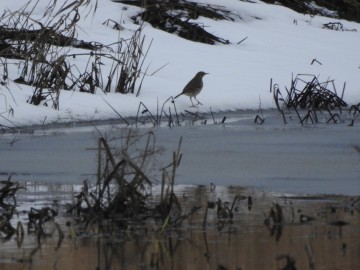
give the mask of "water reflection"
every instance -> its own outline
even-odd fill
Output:
[[[55,202],[60,206],[72,199],[72,191],[79,189],[75,186],[52,186],[28,184],[27,191],[21,191],[18,203],[23,210],[18,213],[19,220],[12,221],[14,226],[20,220],[24,226],[24,237],[19,244],[19,236],[14,235],[2,243],[0,249],[0,269],[146,269],[301,269],[357,269],[360,264],[359,248],[360,238],[360,229],[359,198],[334,196],[296,197],[289,195],[265,193],[254,190],[235,187],[177,186],[176,194],[183,208],[189,211],[195,207],[201,207],[195,214],[190,216],[179,226],[160,234],[157,221],[137,222],[124,228],[113,223],[94,223],[89,225],[86,231],[81,231],[76,220],[66,214],[59,207],[59,214],[53,221],[44,223],[44,230],[41,235],[28,229],[29,218],[26,213],[34,205],[47,207]],[[156,202],[158,194],[155,187],[152,200]]]

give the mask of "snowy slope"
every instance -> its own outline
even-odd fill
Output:
[[[242,109],[258,109],[260,99],[262,108],[274,108],[275,104],[269,91],[270,79],[279,84],[281,90],[290,85],[291,75],[302,73],[319,75],[320,80],[335,79],[335,85],[340,90],[346,81],[345,100],[352,105],[360,102],[360,25],[356,23],[317,16],[302,15],[281,6],[266,4],[260,1],[246,2],[235,0],[222,0],[220,4],[241,17],[233,21],[216,21],[201,17],[196,22],[203,24],[209,32],[230,41],[231,45],[207,45],[182,39],[175,35],[163,32],[146,23],[143,31],[148,45],[153,40],[144,67],[150,66],[147,73],[151,74],[161,67],[167,65],[151,76],[147,76],[143,83],[140,97],[111,93],[106,95],[100,90],[95,95],[77,92],[62,91],[60,98],[60,110],[55,110],[50,107],[29,105],[26,101],[32,93],[31,87],[16,84],[12,81],[19,77],[17,65],[18,60],[8,60],[10,81],[7,87],[0,86],[0,124],[9,126],[85,120],[117,118],[118,116],[107,103],[111,104],[121,116],[132,116],[137,113],[139,102],[143,102],[152,111],[156,114],[156,107],[168,98],[181,92],[186,83],[200,70],[211,73],[204,78],[204,87],[198,98],[204,105],[197,108],[201,112],[233,110]],[[79,22],[78,39],[88,41],[99,41],[105,44],[115,43],[119,37],[130,37],[138,27],[129,19],[142,9],[113,2],[109,0],[99,0],[99,6],[94,16],[83,17]],[[358,31],[335,31],[323,29],[322,24],[335,21],[341,21],[345,29]],[[27,1],[23,0],[0,2],[0,11],[6,9],[15,10]],[[175,100],[178,110],[188,109],[191,104],[188,97],[182,96]],[[118,22],[126,29],[120,32],[102,24],[108,19]],[[45,10],[46,0],[41,0],[32,15],[40,19]],[[87,65],[85,59],[72,59],[79,67]],[[200,3],[219,4],[219,0],[193,0]],[[310,64],[315,57],[321,64]],[[244,42],[237,44],[241,39],[248,37]],[[3,71],[0,67],[0,77]]]

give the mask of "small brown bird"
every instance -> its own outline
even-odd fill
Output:
[[[173,99],[175,99],[181,95],[185,95],[190,97],[191,102],[194,107],[196,106],[193,104],[192,97],[198,102],[197,105],[200,104],[202,105],[202,103],[197,100],[196,97],[201,91],[203,87],[203,83],[202,78],[208,73],[201,71],[197,73],[194,78],[190,80],[184,88],[182,92]]]

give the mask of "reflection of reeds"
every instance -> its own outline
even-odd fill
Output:
[[[261,268],[266,270],[269,265],[276,265],[275,269],[311,269],[317,267],[329,268],[334,265],[339,268],[355,258],[355,262],[350,266],[356,265],[356,247],[353,243],[353,239],[357,239],[357,213],[354,209],[359,202],[359,198],[303,196],[297,197],[278,197],[256,192],[251,192],[247,189],[228,187],[226,194],[221,187],[203,187],[172,188],[167,184],[172,182],[171,173],[174,167],[168,166],[168,177],[164,180],[162,200],[167,200],[164,209],[168,209],[170,198],[165,198],[173,191],[176,195],[173,200],[174,209],[161,215],[155,209],[161,200],[161,189],[157,194],[153,193],[146,201],[147,206],[154,211],[124,220],[113,217],[93,218],[90,224],[85,227],[76,215],[65,216],[69,229],[64,230],[62,226],[65,222],[64,217],[59,217],[43,223],[46,234],[41,235],[33,231],[30,235],[25,233],[24,242],[15,252],[7,246],[14,247],[14,240],[22,242],[20,224],[17,229],[17,236],[7,239],[1,238],[3,246],[2,263],[10,258],[15,267],[45,269],[59,268],[70,269],[74,267],[108,269],[139,268],[139,264],[144,268],[169,269],[185,269],[187,264],[192,269],[202,269],[220,266],[227,269]],[[151,149],[152,137],[146,134],[141,144],[141,151],[135,154],[131,149],[136,136],[128,144],[124,142],[133,159],[139,156],[138,167],[146,168],[141,165],[143,151],[148,141]],[[206,229],[200,227],[205,208],[190,217],[194,205],[204,206],[207,202],[209,209]],[[107,138],[107,143],[115,161],[120,159],[121,153],[113,141]],[[271,219],[269,227],[263,225],[263,211]],[[87,191],[89,197],[94,188],[89,182],[84,187]],[[310,222],[301,222],[304,216],[318,218]],[[264,254],[264,259],[259,261],[258,254]],[[226,211],[219,210],[222,216],[218,217],[218,206]],[[177,202],[181,207],[181,214],[178,210]],[[249,201],[253,208],[249,212]],[[22,205],[23,193],[19,200]],[[282,224],[282,228],[272,220]],[[277,239],[280,231],[282,239]],[[101,152],[105,151],[102,143]],[[33,192],[30,187],[26,192]],[[102,166],[107,165],[103,159]],[[229,215],[232,208],[233,216]],[[341,226],[345,222],[350,224]]]
[[[11,175],[8,180],[0,181],[0,186],[1,184],[0,191],[0,240],[3,242],[10,240],[15,233],[19,236],[19,241],[22,242],[20,237],[23,237],[23,233],[21,236],[22,223],[18,224],[18,226],[16,230],[11,223],[11,220],[16,213],[16,208],[17,204],[16,199],[16,192],[21,188],[18,182],[11,182]]]
[[[264,221],[264,225],[269,229],[271,236],[275,236],[276,241],[279,241],[281,237],[282,233],[283,227],[285,223],[284,215],[282,207],[277,203],[275,203],[270,209],[269,213],[266,217]]]

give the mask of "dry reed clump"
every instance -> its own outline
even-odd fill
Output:
[[[138,110],[135,119],[135,126],[146,125],[150,124],[156,127],[160,126],[165,123],[170,128],[175,126],[188,125],[195,125],[196,122],[202,125],[206,125],[208,123],[208,119],[211,117],[213,124],[225,124],[227,117],[223,116],[221,120],[216,119],[213,112],[210,107],[210,113],[202,113],[197,110],[184,110],[183,112],[179,112],[176,106],[174,98],[172,96],[165,100],[161,106],[162,107],[157,106],[157,110],[155,112],[150,111],[146,105],[142,102],[139,103]],[[128,126],[131,123],[127,122]]]
[[[79,194],[75,196],[75,201],[69,208],[68,212],[77,214],[80,219],[80,227],[84,226],[86,231],[87,226],[97,223],[102,224],[111,224],[119,226],[121,228],[126,228],[132,224],[141,223],[145,221],[152,220],[159,221],[161,225],[158,230],[162,232],[170,226],[179,225],[188,214],[184,214],[178,201],[173,189],[174,186],[176,169],[179,165],[182,156],[180,152],[181,139],[177,151],[173,153],[173,159],[170,164],[160,169],[161,173],[161,192],[159,202],[149,202],[148,199],[151,194],[151,190],[154,182],[149,175],[154,165],[154,160],[155,156],[160,150],[155,147],[155,138],[152,132],[140,135],[130,129],[126,136],[118,140],[112,141],[103,137],[99,138],[97,152],[98,150],[98,166],[96,183],[92,184],[88,181],[84,181],[83,189]]]
[[[69,90],[85,92],[94,94],[97,90],[108,92],[112,91],[125,94],[130,93],[140,95],[141,85],[137,86],[137,80],[141,77],[144,61],[151,44],[145,51],[144,46],[145,37],[142,33],[142,26],[128,39],[119,38],[114,44],[106,45],[100,43],[88,42],[77,39],[77,24],[83,15],[96,14],[98,1],[66,1],[60,4],[55,0],[50,1],[42,18],[38,19],[33,13],[39,2],[34,3],[30,1],[19,10],[14,12],[7,10],[0,16],[0,59],[14,59],[18,62],[20,76],[12,79],[17,83],[26,84],[34,87],[34,91],[28,100],[29,104],[51,106],[55,109],[59,109],[59,97],[62,90]],[[87,62],[85,69],[72,62],[72,58],[81,58],[80,62]],[[8,67],[2,60],[3,74],[8,74]],[[72,53],[73,48],[81,49],[80,53]],[[104,25],[110,26],[109,20]],[[122,30],[120,26],[114,29]],[[112,67],[107,70],[106,66]]]
[[[336,1],[318,0],[311,1],[305,0],[264,0],[264,2],[274,4],[280,4],[292,9],[300,13],[306,14],[310,14],[312,16],[316,15],[330,17],[343,19],[353,21],[360,22],[360,5],[359,1],[349,0]]]
[[[12,132],[17,131],[16,129],[10,126],[14,123],[8,119],[9,116],[13,116],[14,112],[14,110],[11,105],[8,104],[8,101],[6,95],[0,94],[0,104],[2,108],[0,112],[0,118],[2,118],[6,120],[9,124],[9,125],[0,124],[0,132],[4,133],[8,131]],[[6,89],[9,93],[15,104],[16,104],[16,101],[13,96],[9,88],[8,87],[9,78],[8,73],[8,64],[7,59],[2,59],[0,56],[0,90],[2,89]]]
[[[334,83],[334,80],[329,80],[322,82],[319,81],[317,76],[309,74],[299,74],[294,78],[292,78],[290,89],[286,88],[286,95],[283,95],[277,84],[272,85],[272,80],[270,86],[270,92],[273,92],[273,96],[277,109],[282,113],[285,124],[286,122],[284,110],[294,110],[300,120],[301,124],[309,122],[313,123],[319,123],[318,113],[326,112],[329,116],[327,120],[327,124],[331,122],[336,123],[343,122],[340,116],[343,110],[347,108],[348,104],[343,99],[344,96],[346,83],[345,83],[340,96],[339,96]],[[306,111],[305,115],[301,117],[300,110]]]
[[[349,114],[351,118],[351,121],[350,126],[353,126],[355,121],[360,115],[360,103],[357,104],[353,105],[352,105],[349,110]]]
[[[6,180],[0,181],[0,241],[4,243],[15,239],[18,248],[22,248],[25,236],[25,231],[23,221],[18,217],[21,215],[27,214],[28,218],[26,229],[27,236],[34,235],[37,240],[37,245],[33,250],[28,260],[31,263],[32,256],[41,248],[42,240],[49,237],[53,237],[54,233],[57,233],[58,237],[57,248],[61,246],[62,241],[64,237],[64,234],[59,225],[53,220],[58,214],[58,210],[54,207],[45,207],[38,209],[32,207],[29,211],[24,210],[20,211],[16,208],[18,207],[16,196],[17,198],[17,192],[21,189],[26,189],[17,182],[11,181],[11,176]],[[16,221],[16,227],[12,226]]]
[[[14,228],[11,222],[11,220],[16,213],[16,205],[17,207],[16,198],[16,192],[22,187],[17,183],[11,181],[11,176],[6,180],[0,181],[0,241],[4,242],[10,239],[16,233],[19,239],[23,239],[24,233],[23,228],[21,222],[18,224],[17,228]]]
[[[119,2],[138,6],[144,8],[144,11],[133,17],[134,22],[144,21],[149,23],[154,27],[170,33],[173,33],[185,39],[208,44],[214,44],[218,43],[225,44],[229,44],[229,41],[214,35],[206,31],[204,25],[190,21],[196,19],[201,16],[218,20],[234,20],[241,17],[219,5],[215,5],[196,3],[188,1],[161,1],[157,0],[139,1],[116,0]]]

